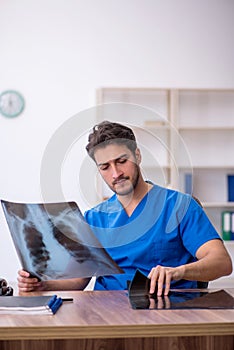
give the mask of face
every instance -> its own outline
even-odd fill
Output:
[[[106,183],[110,188],[113,191],[118,195],[126,195],[132,192],[136,188],[138,181],[140,173],[139,165],[141,160],[139,148],[136,151],[134,155],[125,145],[111,144],[104,147],[105,148],[100,148],[95,151],[94,156],[97,166],[102,177]]]

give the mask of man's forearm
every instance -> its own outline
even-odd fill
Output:
[[[76,278],[72,279],[56,280],[51,280],[43,282],[43,289],[46,290],[50,291],[51,290],[83,290],[88,284],[90,280],[90,278]]]
[[[181,266],[182,271],[182,278],[187,280],[206,281],[211,281],[221,277],[222,276],[229,275],[232,271],[232,265],[231,260],[227,256],[225,260],[222,256],[216,256],[216,258],[208,256],[196,262]]]

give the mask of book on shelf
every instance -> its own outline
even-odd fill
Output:
[[[184,192],[191,195],[193,192],[193,184],[192,173],[185,173],[184,176]]]
[[[233,213],[229,211],[223,211],[221,214],[222,218],[221,222],[222,228],[222,236],[223,240],[230,241],[228,240],[234,239],[234,232],[233,235],[232,237],[232,232],[231,230],[234,225],[234,222],[232,226],[232,215]],[[234,220],[234,215],[233,218]]]
[[[2,296],[0,298],[0,314],[12,314],[45,315],[54,315],[58,310],[61,306],[63,302],[63,299],[54,295],[46,295],[42,296],[6,296],[8,297]]]
[[[234,212],[231,212],[231,239],[234,240]]]
[[[228,189],[228,201],[230,202],[234,202],[234,175],[227,175]]]

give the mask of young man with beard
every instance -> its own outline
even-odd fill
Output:
[[[104,247],[120,267],[124,270],[124,274],[98,277],[94,289],[101,290],[126,289],[128,280],[132,279],[136,270],[139,269],[150,278],[150,293],[153,293],[157,283],[158,287],[158,295],[168,294],[170,288],[197,288],[197,281],[210,281],[232,273],[232,262],[219,235],[211,224],[202,208],[190,195],[162,187],[144,180],[140,168],[141,156],[133,131],[125,125],[104,121],[94,127],[89,136],[89,141],[86,149],[90,157],[94,160],[103,179],[114,193],[112,197],[85,213],[85,218]],[[36,290],[52,290],[83,289],[90,279],[74,278],[76,279],[40,282],[35,278],[30,278],[26,271],[20,270],[18,277],[18,287],[20,292],[24,292]]]

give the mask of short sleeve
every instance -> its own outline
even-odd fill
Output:
[[[197,252],[198,248],[202,246],[202,245],[210,240],[217,239],[222,239],[218,233],[215,229],[205,212],[203,208],[193,199],[192,199],[186,214],[181,222],[180,227],[180,231],[183,243],[187,250],[195,257]]]

